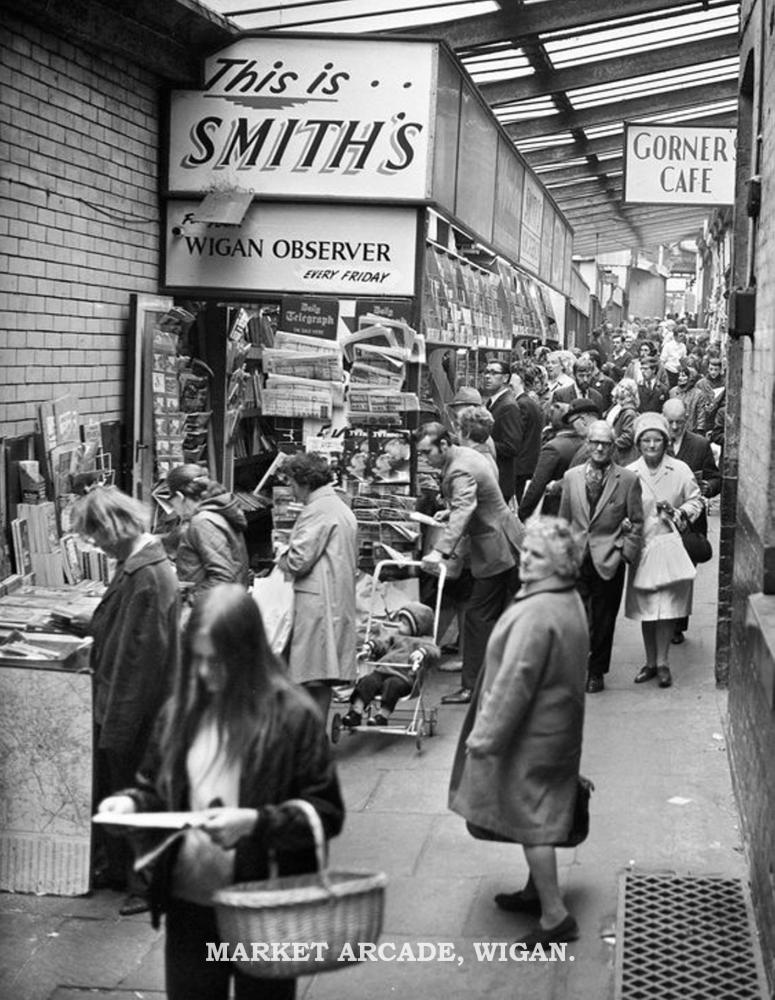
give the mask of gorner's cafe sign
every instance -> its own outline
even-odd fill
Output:
[[[634,203],[694,204],[716,206],[734,203],[736,148],[736,129],[730,128],[625,123],[624,201]]]

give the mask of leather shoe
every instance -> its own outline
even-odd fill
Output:
[[[442,704],[467,704],[471,702],[472,698],[472,689],[462,688],[455,692],[444,696],[440,699]]]
[[[671,643],[676,645],[684,643],[685,639],[685,634],[681,631],[675,631],[671,639]]]
[[[670,670],[668,666],[657,666],[658,686],[661,688],[669,688],[672,684],[672,679]]]
[[[524,890],[519,890],[512,893],[499,893],[495,895],[494,900],[497,906],[501,909],[510,912],[522,913],[540,917],[541,911],[541,904],[538,897],[530,897],[525,895]]]
[[[525,950],[531,951],[539,945],[544,946],[556,943],[561,943],[574,941],[579,937],[578,925],[572,915],[568,914],[561,922],[553,927],[546,929],[540,926],[526,936],[521,943]]]
[[[657,676],[657,668],[653,666],[644,665],[635,676],[634,683],[639,684],[647,682]]]
[[[586,693],[597,693],[603,691],[605,687],[604,679],[602,675],[598,674],[590,674],[587,679],[586,686]]]
[[[120,916],[129,916],[147,912],[150,908],[148,900],[144,897],[132,894],[130,894],[124,900],[119,909]]]

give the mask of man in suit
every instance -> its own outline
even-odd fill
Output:
[[[487,398],[486,405],[494,420],[491,436],[495,445],[499,484],[505,501],[508,502],[514,494],[517,471],[517,459],[522,439],[521,413],[509,384],[510,372],[507,363],[497,360],[487,361],[483,374],[483,383],[484,393]]]
[[[660,413],[664,404],[668,398],[668,390],[666,386],[657,376],[658,361],[655,356],[644,356],[640,361],[640,368],[642,379],[638,386],[639,394],[639,413],[654,412]]]
[[[616,383],[600,370],[601,361],[599,352],[593,348],[584,352],[583,357],[588,359],[592,366],[591,388],[595,389],[600,394],[602,401],[602,406],[601,413],[605,414],[610,408],[612,404],[612,394]]]
[[[522,363],[515,363],[511,368],[510,384],[521,416],[521,438],[516,460],[516,476],[514,493],[517,503],[521,502],[527,482],[531,479],[536,468],[541,447],[541,439],[544,422],[544,413],[537,401],[528,394],[525,383],[525,371]]]
[[[671,439],[671,450],[674,457],[687,464],[693,473],[703,496],[708,499],[718,495],[721,489],[721,476],[709,441],[701,435],[686,430],[686,409],[684,403],[678,397],[665,401],[662,410],[663,415],[667,421]],[[688,625],[688,618],[677,619],[672,642],[677,645],[683,642]],[[706,512],[705,508],[691,526],[692,531],[706,535],[708,528]]]
[[[434,565],[452,557],[467,538],[473,587],[467,608],[464,625],[461,689],[442,698],[444,704],[465,704],[470,702],[492,628],[518,585],[518,551],[524,533],[521,525],[509,510],[504,500],[490,462],[476,451],[453,444],[450,432],[440,423],[426,423],[419,431],[417,451],[430,465],[441,472],[441,493],[448,509],[435,517],[446,526],[423,561],[431,571]]]
[[[537,508],[543,499],[542,514],[557,514],[559,497],[546,491],[551,484],[560,482],[565,471],[571,466],[580,450],[585,446],[586,430],[590,423],[600,418],[601,414],[595,403],[587,399],[577,399],[572,402],[561,418],[563,429],[542,446],[532,479],[520,503],[518,512],[520,520],[524,522]]]
[[[591,386],[594,370],[593,366],[589,359],[582,357],[574,361],[574,382],[569,386],[558,388],[553,395],[553,401],[558,402],[570,403],[577,399],[589,399],[595,404],[602,415],[603,409],[603,399],[599,392]]]
[[[588,426],[587,441],[590,449],[587,461],[564,472],[559,515],[569,521],[575,533],[584,544],[584,552],[577,587],[586,609],[590,634],[590,647],[586,688],[589,694],[604,690],[604,675],[609,672],[615,625],[624,585],[625,566],[636,558],[641,545],[643,526],[641,486],[637,475],[613,463],[614,435],[612,427],[599,419]]]

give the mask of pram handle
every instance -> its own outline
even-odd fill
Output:
[[[432,639],[436,645],[440,639],[437,635],[439,623],[441,605],[447,573],[447,567],[442,563],[438,563],[438,577],[439,581],[437,589],[434,617],[434,623]],[[385,567],[415,568],[420,569],[424,564],[422,560],[380,560],[374,565],[373,580],[375,585],[379,582],[381,570]],[[367,635],[371,635],[371,629],[374,613],[376,585],[372,591],[367,624]]]

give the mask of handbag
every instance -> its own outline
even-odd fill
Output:
[[[682,539],[683,545],[690,559],[694,565],[705,563],[709,561],[713,556],[713,552],[711,544],[706,535],[698,531],[690,530],[682,534]]]
[[[595,787],[592,781],[579,774],[577,781],[577,792],[571,828],[565,841],[553,846],[566,848],[575,847],[587,839],[589,833],[590,819],[589,806],[591,794]]]
[[[657,535],[650,540],[642,552],[633,580],[633,586],[637,589],[651,591],[680,582],[693,580],[696,575],[696,569],[685,549],[682,539],[674,525],[670,521],[670,531]]]
[[[707,537],[707,516],[705,508],[700,515],[682,534],[682,541],[689,557],[694,565],[701,564],[709,561],[714,556],[711,544]]]

